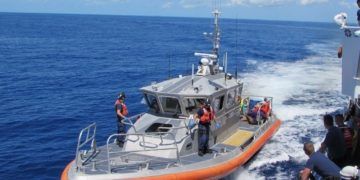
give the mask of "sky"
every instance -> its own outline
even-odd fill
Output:
[[[119,15],[161,16],[190,17],[211,17],[210,13],[215,4],[213,0],[0,0],[0,12],[14,12],[37,13],[94,14]],[[356,12],[358,8],[356,4],[356,0],[221,0],[217,0],[217,4],[222,12],[221,16],[225,18],[248,19],[275,20],[303,21],[324,22],[332,22],[335,14],[345,11],[348,15],[348,22],[357,22]]]

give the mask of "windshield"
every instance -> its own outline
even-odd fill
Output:
[[[165,113],[170,113],[181,114],[181,110],[180,105],[178,99],[171,97],[160,97],[161,104],[163,109]]]
[[[224,97],[226,96],[222,95],[217,97],[216,97],[214,101],[214,111],[217,112],[222,110],[223,109]]]
[[[153,111],[157,113],[159,113],[160,110],[158,102],[156,98],[156,96],[149,94],[145,94],[145,97],[148,103],[149,108]]]
[[[205,101],[205,98],[184,98],[184,100],[183,100],[187,114],[194,114],[198,111],[197,110],[200,106],[200,101]]]

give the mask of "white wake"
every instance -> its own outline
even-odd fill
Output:
[[[244,94],[270,96],[274,98],[273,107],[275,113],[283,122],[278,132],[271,140],[247,166],[247,172],[242,171],[236,172],[236,179],[244,179],[243,175],[245,174],[246,179],[261,179],[269,176],[261,169],[274,170],[270,178],[283,179],[295,178],[298,169],[288,167],[286,172],[275,165],[277,164],[290,161],[298,165],[303,163],[307,158],[303,152],[302,145],[305,140],[310,140],[316,143],[317,149],[325,134],[325,130],[322,123],[321,115],[343,109],[346,105],[347,101],[345,97],[340,94],[341,76],[341,60],[336,58],[337,43],[325,43],[323,44],[313,44],[306,46],[310,50],[314,50],[315,55],[302,60],[291,62],[258,62],[255,60],[248,60],[248,66],[255,66],[256,70],[243,75],[244,81]]]

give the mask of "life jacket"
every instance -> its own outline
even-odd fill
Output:
[[[346,127],[340,127],[341,130],[343,134],[345,142],[345,145],[347,149],[352,149],[353,144],[352,146],[353,135],[350,128]]]
[[[122,108],[121,107],[121,112],[120,113],[125,116],[128,115],[128,111],[126,105],[124,103],[120,103],[120,101],[118,100],[116,100],[115,105],[115,113],[117,110],[117,105],[121,104]]]
[[[122,106],[121,110],[121,114],[125,116],[129,115],[128,114],[128,111],[126,106],[123,102],[121,105]]]
[[[208,123],[214,118],[214,114],[211,109],[211,107],[209,112],[206,108],[203,108],[203,114],[200,118],[200,122],[203,123]]]
[[[261,106],[261,109],[260,109],[263,113],[268,114],[270,110],[269,104],[270,103],[266,102]]]

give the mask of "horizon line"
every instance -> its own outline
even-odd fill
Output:
[[[130,14],[126,15],[120,14],[106,14],[78,13],[68,13],[48,12],[28,12],[0,11],[0,15],[1,13],[18,14],[41,14],[60,15],[82,15],[101,16],[119,16],[138,17],[153,17],[172,18],[193,18],[206,19],[210,19],[213,17],[197,16],[199,17],[189,16],[176,16],[156,15],[142,15]],[[269,21],[289,22],[295,22],[318,23],[323,23],[330,24],[333,22],[331,21],[310,21],[290,20],[281,20],[265,19],[239,18],[223,17],[220,19],[237,20],[250,20]]]

